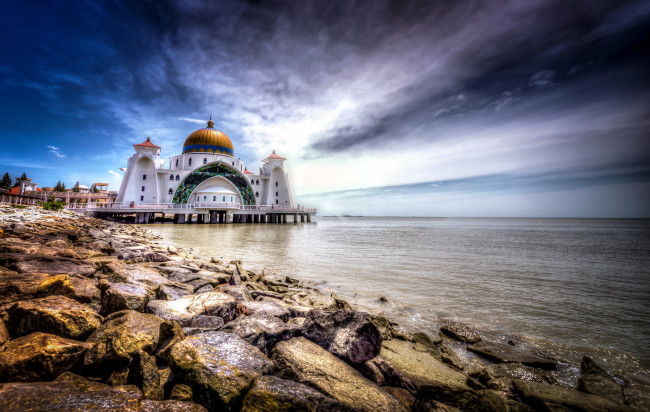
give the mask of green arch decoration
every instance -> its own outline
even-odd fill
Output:
[[[255,198],[252,190],[248,183],[247,179],[243,178],[236,170],[224,164],[219,163],[217,164],[210,164],[199,168],[194,171],[183,180],[175,192],[173,199],[173,203],[187,203],[191,194],[198,185],[209,178],[216,176],[222,176],[227,179],[235,185],[239,191],[241,195],[245,205],[255,205]]]

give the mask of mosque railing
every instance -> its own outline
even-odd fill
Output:
[[[132,209],[134,212],[138,210],[153,210],[157,211],[172,210],[183,210],[192,211],[196,209],[231,209],[243,211],[261,211],[274,213],[275,212],[293,212],[316,213],[317,209],[302,206],[260,205],[242,205],[235,202],[205,202],[183,203],[145,203],[123,202],[86,202],[82,203],[68,203],[65,208],[69,210],[86,210],[91,209],[96,211],[107,210],[127,210]]]

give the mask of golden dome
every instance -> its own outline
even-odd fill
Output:
[[[234,150],[232,142],[225,133],[213,128],[214,124],[210,116],[210,120],[207,123],[208,127],[206,128],[199,129],[190,134],[185,141],[183,148],[183,153],[198,152],[202,152],[220,154],[225,154],[230,156],[234,156]]]

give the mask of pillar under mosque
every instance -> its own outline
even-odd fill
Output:
[[[184,214],[174,214],[174,223],[176,224],[185,223],[186,215]]]

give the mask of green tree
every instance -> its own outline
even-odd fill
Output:
[[[93,193],[98,193],[99,191],[96,186],[97,185],[93,184],[90,189],[90,192]]]
[[[11,188],[12,182],[12,180],[10,176],[7,171],[7,173],[5,173],[3,177],[0,181],[0,187],[8,189]]]
[[[72,190],[74,192],[78,192],[80,191],[79,186],[79,182],[77,181]]]
[[[63,190],[62,187],[61,181],[59,180],[54,188],[55,193],[56,192],[59,192]]]

